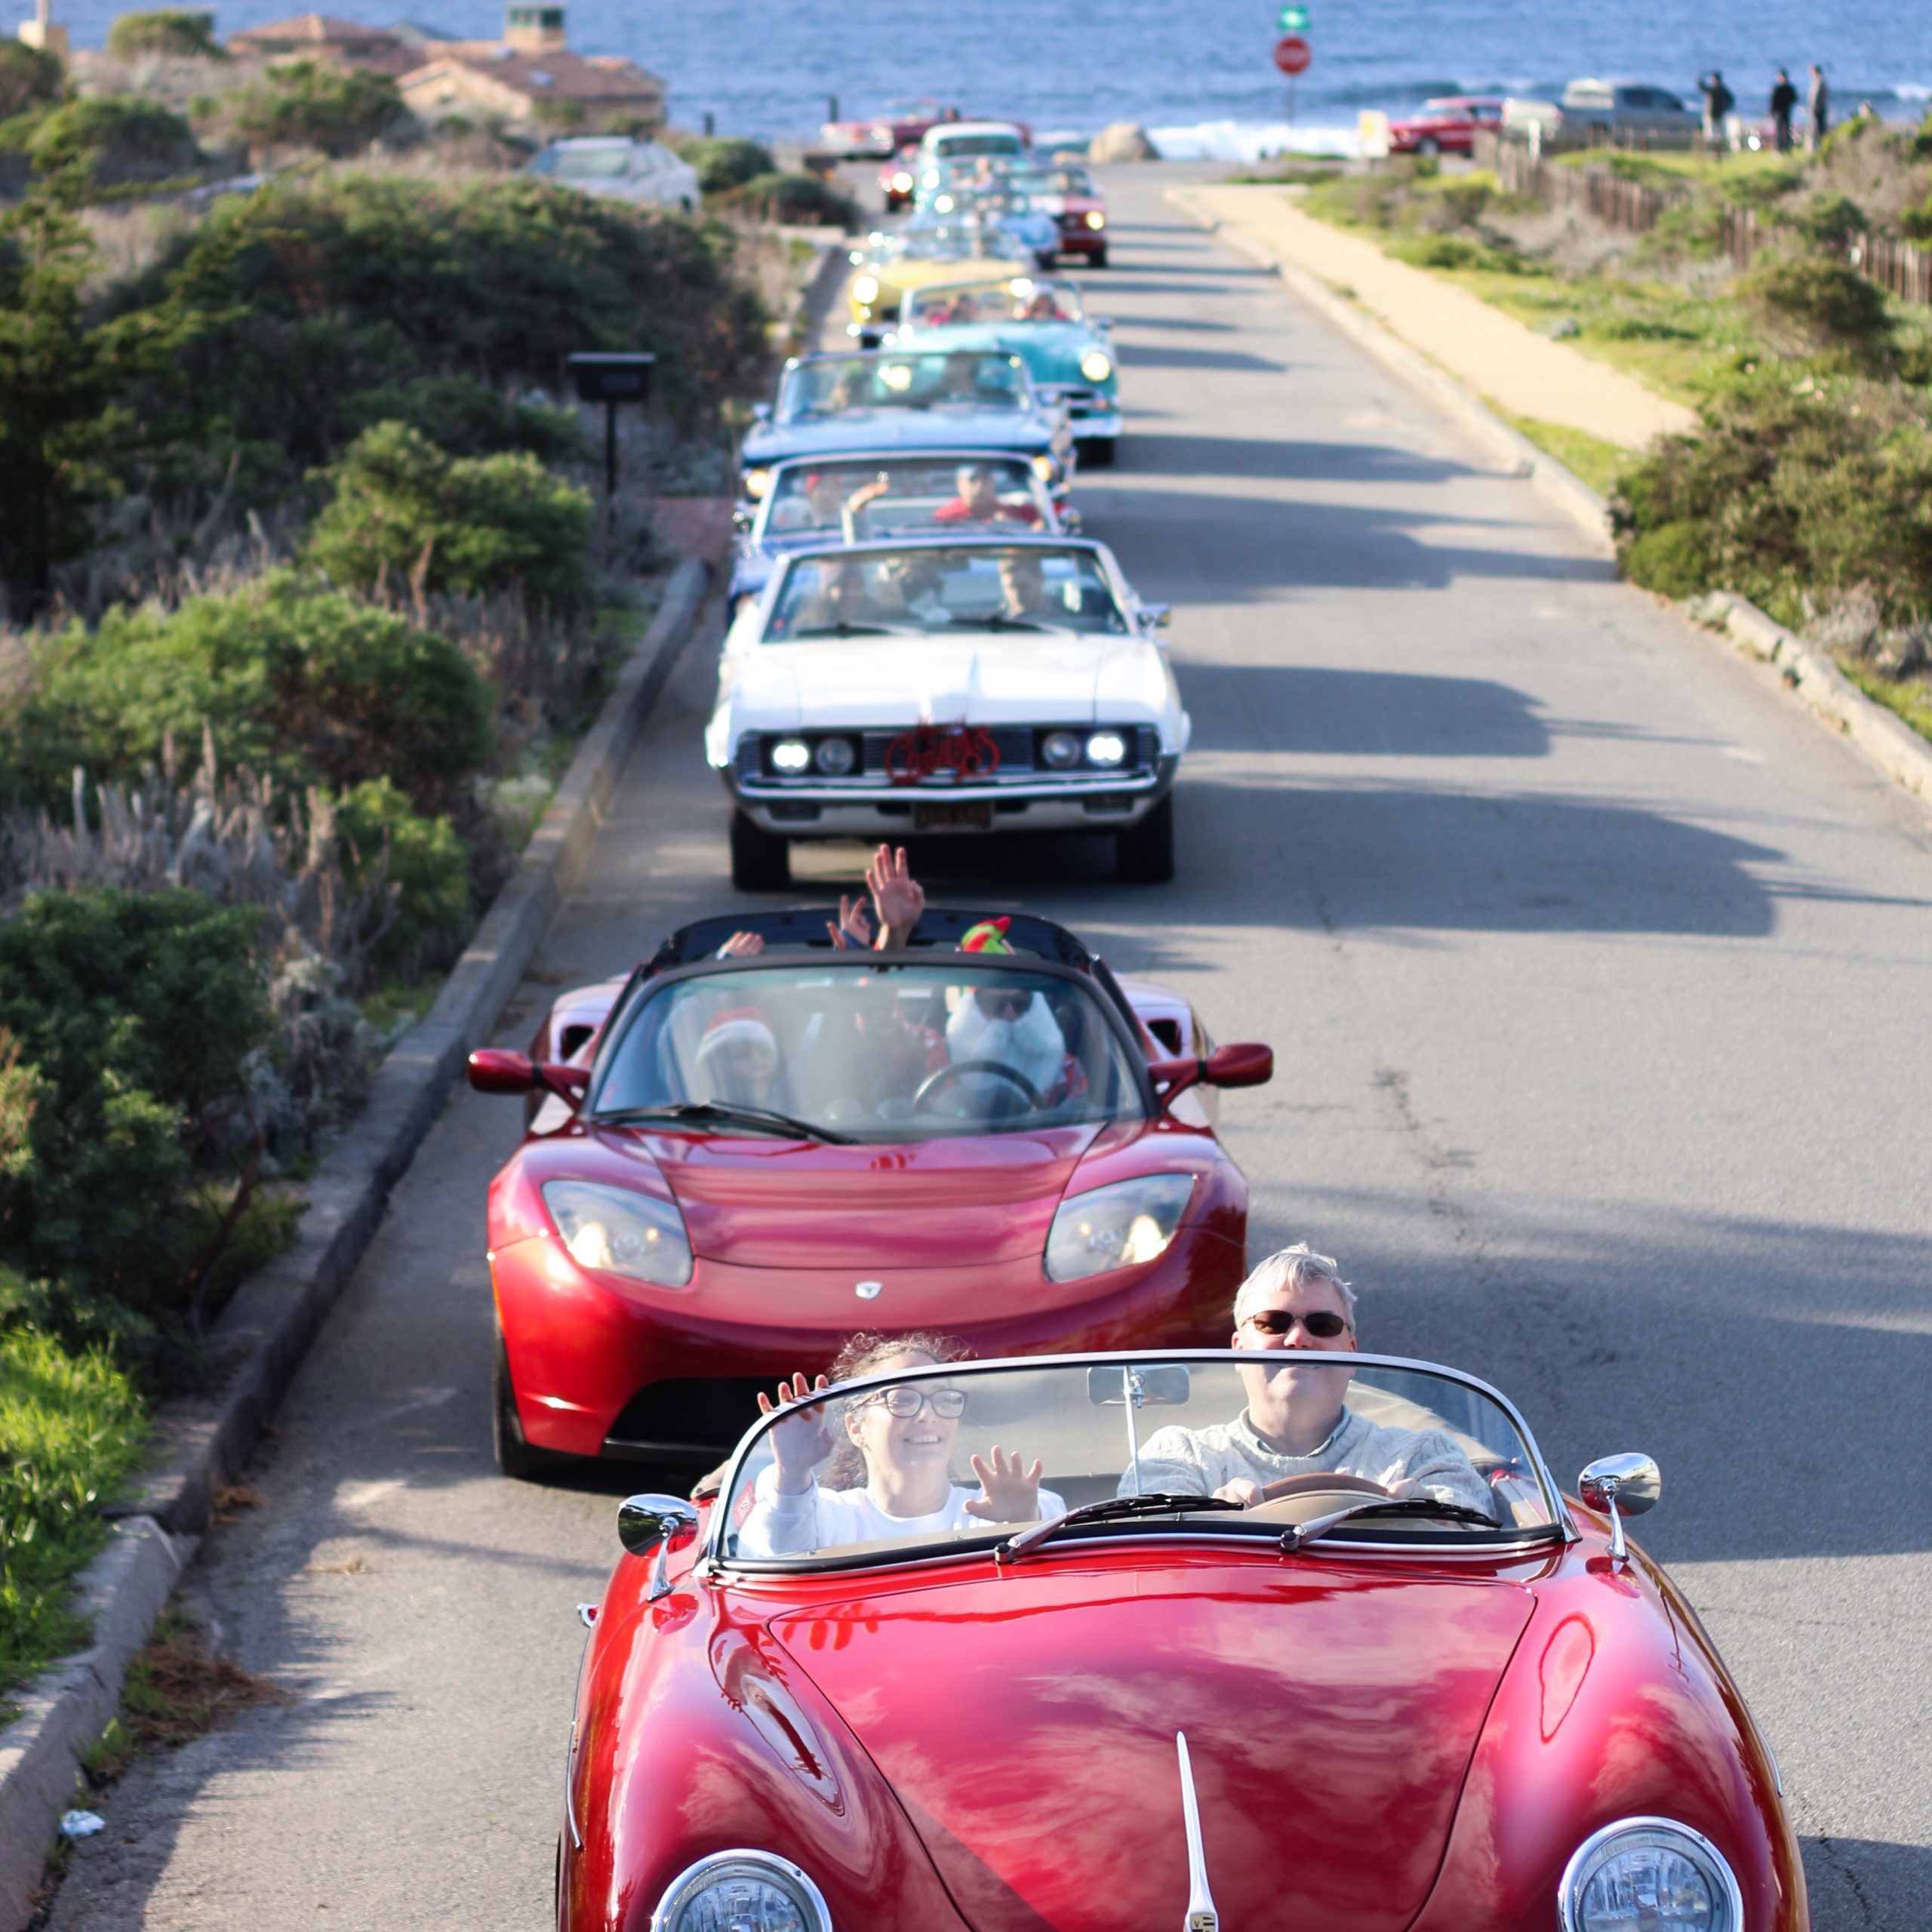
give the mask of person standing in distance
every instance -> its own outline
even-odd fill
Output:
[[[1797,102],[1797,94],[1786,69],[1780,67],[1767,103],[1773,125],[1776,152],[1786,155],[1792,151],[1792,118]]]
[[[1829,129],[1829,87],[1820,64],[1814,62],[1810,66],[1807,99],[1807,148],[1814,153],[1818,151]]]

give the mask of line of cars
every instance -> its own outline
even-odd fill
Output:
[[[472,1084],[524,1100],[525,1136],[489,1190],[497,1454],[506,1474],[540,1478],[591,1457],[712,1470],[685,1496],[648,1492],[622,1505],[617,1567],[593,1604],[566,1758],[555,1903],[565,1932],[1806,1932],[1802,1872],[1774,1761],[1687,1601],[1624,1532],[1660,1488],[1647,1457],[1603,1458],[1564,1497],[1517,1409],[1466,1373],[1395,1355],[1317,1353],[1312,1324],[1267,1356],[1223,1347],[1247,1260],[1247,1188],[1218,1134],[1218,1094],[1272,1077],[1269,1048],[1217,1043],[1186,998],[1120,974],[1066,927],[1026,913],[910,903],[888,869],[872,882],[880,946],[844,905],[726,913],[680,928],[626,977],[561,994],[525,1053],[476,1053]],[[1170,785],[1186,728],[1148,607],[1077,523],[1074,426],[1014,352],[928,331],[912,299],[882,347],[796,361],[746,454],[746,525],[707,755],[727,775],[739,822],[831,831],[977,830]],[[1233,1427],[1266,1384],[1330,1389],[1343,1427],[1439,1438],[1470,1485],[1463,1504],[1310,1464],[1247,1506],[1144,1480],[1162,1436]],[[944,1520],[873,1495],[865,1445],[890,1441],[981,1496]],[[876,1533],[774,1542],[761,1527],[801,1466],[808,1494],[869,1497]],[[830,1392],[811,1388],[857,1328],[949,1334],[969,1360],[905,1352]]]

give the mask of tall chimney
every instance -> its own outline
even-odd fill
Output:
[[[505,43],[521,51],[541,52],[564,49],[566,44],[564,6],[554,4],[533,4],[531,0],[515,0],[506,8]]]

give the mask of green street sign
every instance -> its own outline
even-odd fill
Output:
[[[1306,31],[1310,23],[1308,8],[1301,5],[1290,5],[1282,7],[1279,14],[1279,25],[1281,31],[1287,33],[1297,33]]]

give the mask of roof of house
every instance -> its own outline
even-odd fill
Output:
[[[523,51],[492,42],[460,42],[437,48],[432,60],[403,75],[398,83],[405,93],[423,86],[454,66],[477,72],[535,100],[552,98],[587,101],[636,100],[640,95],[661,94],[666,85],[662,78],[622,57],[580,55],[563,49]]]
[[[311,12],[237,31],[229,37],[231,45],[271,46],[294,43],[323,46],[364,44],[395,39],[396,36],[390,29],[347,20],[315,12]]]

